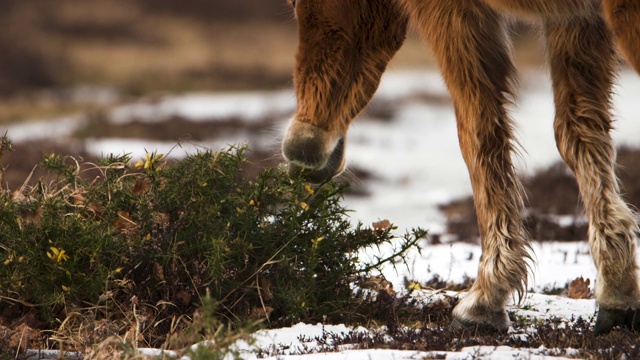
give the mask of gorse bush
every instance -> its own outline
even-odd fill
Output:
[[[219,152],[204,151],[170,164],[164,163],[162,154],[152,153],[133,166],[129,156],[109,156],[97,164],[80,164],[70,157],[47,155],[41,165],[57,176],[57,182],[41,183],[13,192],[3,191],[0,196],[0,312],[7,323],[30,316],[33,326],[58,331],[70,325],[69,317],[81,314],[77,327],[87,328],[86,341],[95,340],[101,320],[135,324],[135,341],[154,346],[167,345],[171,337],[187,325],[207,293],[217,305],[215,315],[228,324],[261,320],[276,327],[302,321],[358,321],[363,299],[353,286],[367,279],[386,261],[397,261],[426,234],[420,228],[397,239],[391,232],[391,226],[352,226],[340,200],[346,185],[332,182],[313,187],[300,179],[291,179],[283,168],[269,168],[251,180],[242,175],[247,164],[244,146]],[[390,256],[367,264],[357,257],[364,248],[390,243],[396,251]],[[123,325],[101,335],[122,335],[129,329]],[[99,178],[86,178],[81,175],[88,170],[101,172]],[[58,340],[69,338],[58,333]]]

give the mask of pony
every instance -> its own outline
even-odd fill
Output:
[[[369,102],[389,61],[404,42],[409,24],[417,29],[434,55],[452,99],[456,115],[459,145],[470,176],[481,237],[482,252],[476,281],[454,309],[451,330],[469,330],[506,331],[510,324],[505,308],[512,295],[522,299],[527,290],[527,275],[533,261],[532,251],[522,220],[524,207],[523,190],[512,161],[515,143],[513,123],[505,107],[513,100],[516,71],[511,58],[507,24],[513,17],[541,23],[552,82],[556,110],[554,124],[556,144],[562,158],[574,173],[589,222],[589,244],[598,273],[595,285],[595,296],[598,308],[594,333],[603,335],[616,326],[640,330],[640,291],[638,266],[635,259],[636,242],[640,233],[634,214],[621,197],[615,170],[615,147],[610,135],[612,127],[611,94],[619,59],[616,47],[636,71],[640,71],[640,0],[291,0],[298,26],[299,41],[294,70],[294,85],[298,103],[297,111],[290,121],[282,143],[282,152],[292,175],[301,173],[311,182],[322,182],[344,171],[347,130],[352,120]]]

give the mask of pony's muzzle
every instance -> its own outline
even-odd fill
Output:
[[[345,145],[343,136],[336,136],[325,130],[312,124],[293,120],[290,125],[285,136],[282,147],[284,157],[289,165],[289,172],[292,176],[300,174],[311,182],[319,183],[329,179],[339,174],[344,170],[345,164],[344,156],[345,152]]]

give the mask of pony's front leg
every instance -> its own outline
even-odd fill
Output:
[[[526,290],[530,246],[522,224],[521,213],[523,206],[521,185],[512,164],[513,138],[512,123],[504,107],[510,100],[515,70],[510,58],[503,19],[499,14],[481,2],[471,1],[407,0],[405,4],[413,15],[415,24],[419,25],[425,39],[431,46],[441,68],[446,83],[452,96],[456,112],[460,146],[471,177],[482,243],[482,249],[477,278],[469,292],[454,309],[453,329],[482,329],[506,331],[510,324],[505,308],[507,302],[515,291],[522,296]]]
[[[640,331],[640,292],[638,268],[635,257],[636,242],[639,230],[632,213],[620,196],[615,171],[615,148],[609,133],[613,125],[609,111],[616,59],[613,39],[602,18],[561,22],[547,21],[545,25],[547,48],[553,81],[556,110],[555,127],[557,145],[563,158],[575,174],[589,220],[589,237],[591,252],[599,274],[595,284],[595,296],[600,308],[595,328],[596,333],[607,333],[617,324]]]

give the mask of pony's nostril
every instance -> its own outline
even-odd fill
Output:
[[[327,154],[325,154],[325,144],[319,137],[309,136],[293,136],[286,139],[283,145],[283,153],[285,157],[289,162],[293,162],[306,167],[313,168],[322,167],[326,162],[327,158]]]
[[[341,173],[344,169],[344,163],[345,143],[344,138],[341,137],[326,160],[323,166],[314,168],[302,165],[299,163],[294,161],[290,161],[289,166],[289,172],[291,176],[301,175],[309,181],[313,183],[321,183],[334,177]]]
[[[293,163],[302,167],[314,169],[324,167],[338,140],[335,136],[326,130],[307,122],[295,120],[291,122],[284,139],[282,148],[284,157],[289,163]]]
[[[283,154],[289,165],[289,171],[291,175],[301,175],[309,181],[319,183],[327,180],[333,177],[342,171],[344,167],[345,141],[343,135],[338,134],[334,134],[324,129],[307,122],[293,120],[290,124],[282,146]]]

